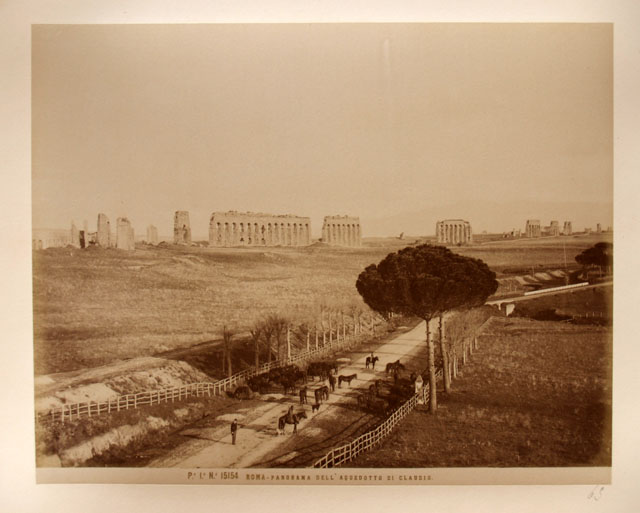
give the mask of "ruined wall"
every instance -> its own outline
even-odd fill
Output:
[[[322,241],[330,245],[357,247],[361,246],[362,237],[360,221],[358,217],[342,216],[325,216],[322,231]]]
[[[110,222],[105,214],[100,213],[98,216],[97,223],[96,242],[98,246],[105,248],[111,246],[111,233]]]
[[[234,246],[304,246],[310,244],[311,238],[310,218],[290,215],[275,215],[259,213],[228,211],[230,212],[215,212],[211,215],[209,229],[209,245],[217,247]]]
[[[64,247],[71,243],[71,236],[69,230],[61,229],[55,229],[51,230],[45,229],[32,229],[32,245],[33,249],[45,249],[55,247]]]
[[[437,221],[436,225],[436,232],[437,242],[441,244],[468,244],[473,242],[472,228],[471,227],[470,222],[460,219],[454,219],[450,220]]]
[[[153,245],[157,245],[158,243],[158,234],[157,229],[154,225],[150,225],[147,227],[146,234],[146,242],[149,244]]]
[[[76,226],[74,222],[72,222],[71,229],[71,233],[70,244],[75,247],[80,247],[80,233]]]
[[[551,236],[556,236],[560,235],[559,221],[551,220],[550,225],[548,230],[548,234]]]
[[[134,236],[134,231],[128,219],[126,218],[117,218],[116,235],[116,246],[118,249],[127,250],[131,251],[135,249]]]
[[[176,211],[174,217],[174,244],[191,244],[191,231],[188,211]]]
[[[564,221],[563,232],[564,235],[571,235],[572,233],[572,222],[570,221]]]
[[[530,219],[526,221],[525,232],[525,237],[541,237],[541,224],[539,220]]]

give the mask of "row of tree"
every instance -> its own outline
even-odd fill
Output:
[[[275,360],[281,360],[291,356],[292,347],[309,349],[323,347],[328,343],[344,339],[351,335],[358,335],[365,331],[374,331],[379,317],[375,312],[367,311],[363,305],[347,304],[342,311],[334,305],[330,307],[325,304],[318,310],[320,317],[316,319],[305,318],[297,314],[288,316],[272,312],[254,321],[248,328],[249,336],[253,347],[254,365],[257,369],[261,365],[260,356],[266,352],[266,360],[268,364]],[[233,374],[232,357],[234,342],[247,331],[225,324],[222,329],[222,372],[228,376]]]

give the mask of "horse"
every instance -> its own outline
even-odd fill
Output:
[[[329,387],[325,386],[320,387],[321,394],[322,392],[323,399],[328,400],[329,398]]]
[[[284,395],[286,395],[290,392],[295,394],[295,381],[288,379],[284,378],[286,379],[282,379],[281,384],[283,387],[284,391]]]
[[[316,404],[320,404],[324,398],[323,387],[320,387],[314,390],[314,395]]]
[[[314,412],[319,411],[320,404],[318,403],[311,405],[312,411],[312,413],[316,413]]]
[[[387,363],[385,371],[387,374],[392,371],[395,371],[404,370],[405,366],[404,365],[400,363],[400,360],[396,360],[398,361]]]
[[[366,359],[365,366],[367,370],[371,364],[372,370],[375,370],[375,365],[379,358],[376,356],[370,357],[372,356],[368,356]]]
[[[338,378],[338,385],[340,388],[343,381],[348,383],[350,387],[350,383],[353,379],[357,379],[357,374],[347,375],[349,376],[340,375]]]
[[[379,392],[380,380],[376,380],[375,383],[369,386],[369,390],[370,394],[378,396],[379,394]]]
[[[295,414],[291,414],[291,410],[285,415],[281,416],[278,420],[278,435],[284,434],[285,426],[287,424],[293,424],[293,433],[296,434],[297,432],[297,426],[300,421],[307,418],[306,413],[303,411]]]
[[[299,394],[300,400],[300,404],[305,404],[308,402],[307,399],[307,387],[305,386],[300,389]]]
[[[330,387],[332,392],[336,391],[335,390],[336,379],[334,375],[330,374],[329,374],[328,378]]]

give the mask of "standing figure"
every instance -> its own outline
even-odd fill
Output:
[[[329,374],[328,378],[330,386],[331,391],[334,392],[335,392],[335,388],[336,380],[335,376],[331,374]]]
[[[238,419],[234,419],[231,425],[232,444],[235,445],[236,441],[236,436],[238,427],[237,420]]]

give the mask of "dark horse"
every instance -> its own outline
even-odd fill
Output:
[[[316,404],[321,404],[321,402],[329,397],[329,389],[325,385],[314,390],[314,396]]]
[[[278,420],[278,435],[284,434],[285,424],[293,424],[293,434],[297,433],[297,426],[300,421],[307,418],[306,413],[303,411],[299,413],[293,414],[290,409],[288,413],[282,416]]]
[[[348,376],[340,375],[338,378],[338,386],[341,387],[341,383],[343,382],[347,382],[350,387],[350,383],[353,379],[357,379],[357,374],[353,374]]]
[[[307,399],[307,387],[305,386],[300,389],[299,394],[300,400],[300,404],[305,404],[308,402]]]
[[[325,386],[320,387],[320,389],[322,393],[323,399],[328,400],[329,398],[329,387]]]
[[[368,356],[366,359],[366,363],[365,364],[367,370],[371,364],[372,370],[375,370],[375,365],[379,358],[376,356],[370,357],[372,356]]]
[[[385,372],[388,374],[390,372],[404,370],[404,365],[400,363],[400,359],[396,361],[391,363],[387,363]]]

